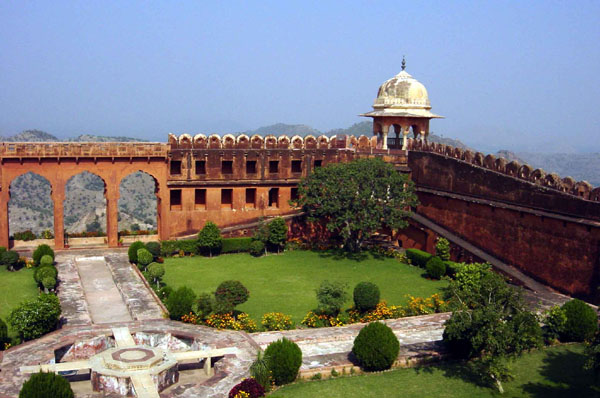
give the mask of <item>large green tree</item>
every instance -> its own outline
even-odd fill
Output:
[[[200,249],[203,253],[208,252],[211,257],[213,253],[217,253],[221,250],[222,244],[222,238],[219,229],[216,224],[208,220],[199,233],[197,242]]]
[[[301,181],[298,188],[299,196],[292,204],[302,208],[307,214],[309,221],[324,221],[328,230],[342,238],[345,248],[351,251],[359,251],[363,242],[377,230],[385,227],[395,230],[407,227],[411,207],[417,206],[417,199],[414,190],[414,185],[407,175],[400,173],[390,164],[378,158],[356,160],[349,163],[332,164],[326,167],[315,169],[313,173]]]

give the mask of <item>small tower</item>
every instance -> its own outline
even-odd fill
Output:
[[[373,118],[373,132],[377,137],[377,149],[388,149],[388,134],[392,125],[396,136],[389,139],[390,149],[406,149],[408,136],[411,130],[415,139],[426,140],[429,133],[429,119],[443,117],[432,113],[426,87],[405,71],[406,63],[403,56],[401,72],[381,85],[373,105],[373,111],[359,115]]]

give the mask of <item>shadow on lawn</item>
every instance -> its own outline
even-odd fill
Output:
[[[521,386],[522,390],[534,397],[544,398],[555,397],[600,397],[600,389],[594,386],[594,377],[591,371],[583,369],[586,358],[582,353],[575,352],[571,348],[561,352],[549,352],[543,360],[539,373],[544,377],[545,381],[536,383],[526,383]]]
[[[365,250],[358,252],[350,252],[340,248],[340,249],[317,250],[313,249],[312,251],[319,254],[320,257],[324,258],[328,258],[336,260],[352,260],[358,262],[366,260],[370,258],[377,260],[383,260],[390,257],[381,254],[375,251],[369,250]]]

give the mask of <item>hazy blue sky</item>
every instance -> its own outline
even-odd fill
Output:
[[[122,135],[165,141],[168,132],[184,133],[240,131],[278,122],[307,124],[321,130],[348,126],[362,119],[356,115],[370,110],[379,85],[399,71],[403,53],[407,58],[407,71],[427,86],[434,112],[447,117],[432,123],[432,130],[484,149],[600,150],[600,1],[421,2],[379,1],[220,2],[212,6],[208,2],[56,1],[46,2],[0,1],[0,136],[35,128],[63,137],[81,134]]]

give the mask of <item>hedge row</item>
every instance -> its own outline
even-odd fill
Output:
[[[406,254],[411,263],[412,264],[425,269],[427,263],[432,256],[433,255],[429,253],[418,249],[406,249]]]
[[[221,253],[227,253],[248,252],[252,242],[252,238],[248,237],[242,237],[240,238],[224,238],[222,241],[222,246]]]
[[[168,257],[183,251],[186,255],[199,253],[198,241],[195,239],[190,239],[188,240],[175,240],[161,241],[161,253],[164,257]],[[221,253],[226,253],[247,252],[250,250],[250,246],[252,242],[252,238],[246,237],[241,238],[224,238],[222,241]]]

